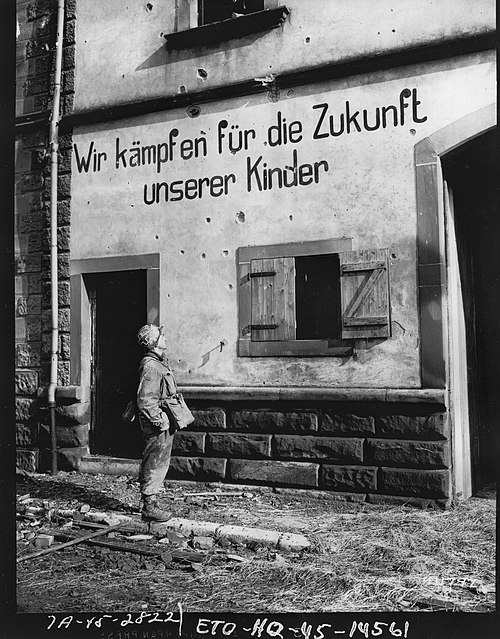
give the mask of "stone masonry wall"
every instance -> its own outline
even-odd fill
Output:
[[[16,56],[17,78],[16,91],[15,230],[15,348],[16,366],[15,381],[17,465],[26,470],[37,470],[39,438],[47,427],[39,421],[39,389],[49,383],[51,326],[50,310],[50,175],[48,133],[48,123],[52,100],[55,63],[55,46],[57,1],[53,0],[18,0],[16,4],[19,29]],[[58,220],[59,303],[60,327],[58,385],[69,385],[69,236],[71,186],[70,181],[72,135],[67,133],[59,136]],[[61,103],[61,115],[69,114],[73,109],[74,80],[76,0],[66,0],[66,15],[63,45],[63,69]]]
[[[260,406],[229,405],[216,407],[198,405],[193,409],[197,419],[190,428],[175,435],[173,456],[168,478],[250,484],[269,484],[279,487],[293,487],[334,491],[340,498],[375,503],[413,503],[446,505],[450,498],[450,445],[447,415],[444,406],[404,404],[338,404],[331,406],[272,408]]]

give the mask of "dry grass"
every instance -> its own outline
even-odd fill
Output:
[[[20,612],[61,611],[130,611],[175,609],[179,601],[185,611],[278,612],[317,612],[453,610],[471,612],[493,611],[495,607],[495,501],[473,498],[447,511],[426,511],[408,507],[388,507],[359,504],[349,505],[268,493],[253,497],[249,503],[229,501],[221,510],[220,503],[191,508],[191,518],[209,520],[227,519],[235,523],[243,523],[305,534],[314,543],[311,551],[300,553],[276,553],[265,549],[253,550],[240,548],[230,550],[248,559],[246,563],[231,562],[222,554],[209,554],[199,570],[188,571],[177,566],[167,568],[158,562],[153,570],[134,565],[130,571],[110,568],[99,549],[81,546],[19,564],[18,599]],[[230,516],[242,511],[247,512],[247,522]],[[285,527],[275,512],[288,513]]]

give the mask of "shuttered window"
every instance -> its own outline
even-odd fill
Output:
[[[281,258],[252,260],[250,273],[251,283],[251,341],[282,341],[295,340],[296,335],[295,302],[295,259],[290,257],[279,257]]]
[[[345,356],[351,353],[354,339],[385,338],[390,337],[390,314],[388,249],[352,251],[339,250],[353,247],[349,237],[335,240],[257,247],[245,247],[239,250],[239,309],[239,356]]]
[[[390,336],[389,276],[388,249],[379,249],[375,250],[353,251],[340,254],[341,270],[342,321],[342,338],[386,338]]]

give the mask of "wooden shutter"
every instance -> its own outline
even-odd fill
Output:
[[[286,341],[295,339],[295,264],[293,256],[284,258],[275,258],[251,260],[251,266],[249,274],[251,285],[251,341]]]
[[[389,337],[391,332],[390,320],[388,249],[375,249],[373,250],[352,251],[339,254],[340,258],[342,314],[342,338],[379,338]]]

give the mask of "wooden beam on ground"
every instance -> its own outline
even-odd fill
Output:
[[[17,563],[51,553],[64,548],[75,545],[106,534],[112,531],[116,530],[122,526],[122,523],[106,527],[83,536],[75,538],[71,540],[55,546],[27,555],[18,557],[16,561]]]

